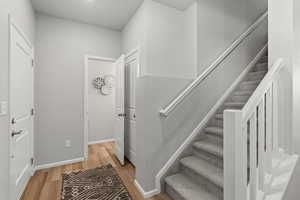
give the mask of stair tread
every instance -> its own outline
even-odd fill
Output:
[[[182,165],[192,170],[198,174],[204,177],[216,185],[222,188],[223,188],[223,169],[216,166],[202,159],[195,156],[190,156],[182,159],[180,161]]]
[[[217,127],[211,126],[213,127],[209,127],[205,128],[205,131],[209,133],[212,133],[218,135],[223,136],[223,128]]]
[[[220,113],[217,114],[215,114],[215,118],[218,119],[222,119],[223,121],[224,115]]]
[[[245,102],[227,102],[226,101],[225,106],[244,106],[245,104]]]
[[[171,187],[181,196],[186,200],[220,200],[213,194],[203,189],[196,183],[195,183],[192,181],[186,176],[180,173],[173,175],[166,178],[166,183]]]
[[[266,74],[267,72],[267,70],[261,70],[263,71],[259,71],[249,72],[248,75],[253,76],[257,75]]]
[[[202,141],[198,141],[193,144],[194,148],[199,149],[197,150],[202,150],[212,154],[223,158],[223,144],[221,143],[212,142],[209,140],[200,140]]]
[[[260,82],[260,80],[250,80],[248,81],[244,81],[240,84],[247,85],[257,84],[257,86]]]
[[[243,91],[238,91],[234,92],[233,96],[234,95],[235,96],[239,96],[250,95],[254,92],[250,90],[241,90]]]

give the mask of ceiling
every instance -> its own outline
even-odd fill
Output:
[[[106,27],[111,29],[120,30],[124,27],[140,5],[142,4],[143,0],[32,0],[33,7],[39,12],[58,17],[82,22]],[[180,9],[185,9],[193,0],[155,0],[158,2]]]

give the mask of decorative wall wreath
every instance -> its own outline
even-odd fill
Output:
[[[98,90],[100,90],[103,95],[108,95],[112,94],[114,86],[115,86],[115,77],[112,75],[106,75],[103,77],[96,77],[93,81],[93,83],[94,87]]]

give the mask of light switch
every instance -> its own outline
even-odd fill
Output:
[[[8,102],[4,101],[0,102],[0,116],[3,115],[7,115],[8,111]]]

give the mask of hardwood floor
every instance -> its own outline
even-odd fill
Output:
[[[141,195],[137,189],[134,184],[135,174],[135,168],[130,162],[126,162],[126,166],[121,166],[113,154],[114,144],[113,142],[108,142],[110,143],[97,144],[89,146],[89,159],[83,162],[67,165],[46,169],[40,170],[36,172],[29,182],[21,200],[61,200],[60,194],[62,185],[62,173],[68,173],[84,169],[88,169],[98,167],[110,163],[117,171],[127,188],[130,194],[134,200],[169,200],[171,199],[164,195],[158,195],[152,198],[146,199]]]

